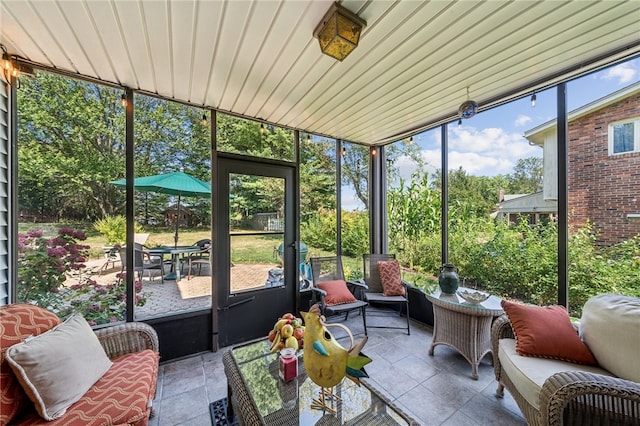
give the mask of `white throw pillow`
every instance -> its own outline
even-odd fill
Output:
[[[30,338],[9,348],[6,353],[6,358],[26,393],[33,402],[40,416],[46,420],[53,420],[62,416],[71,405],[80,399],[103,374],[107,372],[112,365],[97,337],[85,319],[79,314],[75,314],[63,323],[40,335]]]
[[[618,377],[640,383],[640,298],[613,294],[603,294],[591,298],[585,303],[580,323],[580,335],[582,339],[589,348],[601,367],[609,371]]]

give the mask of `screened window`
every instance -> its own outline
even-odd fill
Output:
[[[640,119],[609,124],[609,138],[610,154],[617,154],[640,151]]]

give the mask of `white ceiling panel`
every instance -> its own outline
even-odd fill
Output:
[[[27,62],[190,103],[357,143],[384,144],[457,117],[457,106],[470,95],[483,109],[612,62],[640,55],[640,1],[603,2],[567,1],[483,1],[345,0],[341,3],[367,21],[358,48],[341,63],[322,54],[312,32],[332,4],[331,0],[0,0],[0,43]]]

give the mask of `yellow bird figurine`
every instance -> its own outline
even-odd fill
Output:
[[[314,408],[334,410],[326,405],[325,396],[335,396],[331,389],[342,381],[345,376],[360,386],[360,378],[369,376],[362,368],[372,360],[359,353],[367,340],[366,336],[354,347],[353,342],[353,337],[348,328],[340,324],[326,324],[324,318],[320,313],[319,309],[315,304],[308,312],[301,312],[305,326],[303,361],[309,378],[321,387],[320,400],[315,400]],[[347,332],[351,340],[351,348],[347,350],[341,346],[329,331],[326,326],[336,326],[344,328]]]

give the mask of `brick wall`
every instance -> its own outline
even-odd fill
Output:
[[[640,93],[625,99],[570,122],[569,128],[568,173],[568,181],[570,225],[581,226],[589,219],[599,232],[598,244],[610,245],[640,234],[640,221],[628,221],[627,213],[640,213],[640,152],[608,156],[608,127],[610,123],[624,119],[640,117]]]

